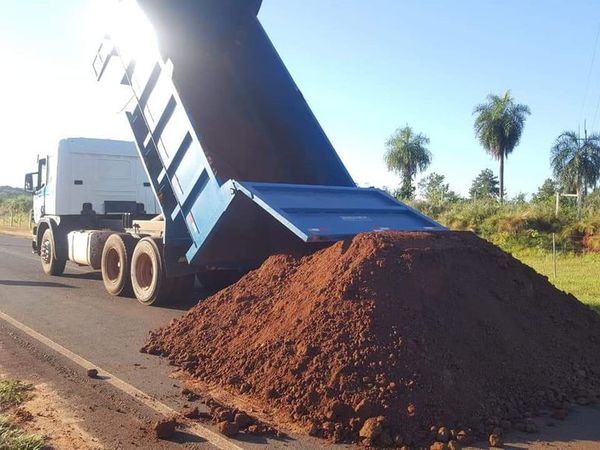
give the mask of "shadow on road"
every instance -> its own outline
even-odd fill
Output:
[[[179,430],[170,438],[166,440],[180,444],[191,444],[206,443],[207,441],[203,438],[194,434],[185,431]]]
[[[102,277],[101,272],[95,271],[92,272],[76,273],[65,273],[61,275],[61,278],[84,279],[91,280],[102,280]]]
[[[159,306],[159,308],[164,308],[174,310],[182,311],[186,311],[190,309],[206,298],[212,295],[215,291],[208,291],[204,289],[200,288],[194,288],[193,292],[188,294],[184,297],[175,298],[171,298],[171,300],[168,304],[163,306]]]
[[[31,287],[40,287],[63,288],[78,288],[78,287],[65,284],[61,283],[42,281],[20,280],[0,280],[0,285],[10,286]]]

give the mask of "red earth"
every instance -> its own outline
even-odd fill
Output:
[[[360,235],[307,256],[275,255],[235,284],[200,302],[180,319],[152,333],[142,351],[163,356],[195,378],[245,398],[249,403],[278,412],[281,423],[293,424],[309,433],[340,442],[359,442],[380,446],[429,445],[434,441],[486,436],[497,428],[523,427],[540,409],[563,410],[571,404],[595,402],[600,394],[600,317],[572,296],[554,288],[547,279],[491,244],[467,232],[440,232],[436,233],[381,233]]]

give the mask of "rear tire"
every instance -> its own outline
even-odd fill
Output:
[[[157,243],[154,239],[146,237],[138,241],[133,252],[130,271],[131,275],[131,282],[134,294],[139,302],[147,306],[153,306],[164,305],[168,303],[168,295],[171,294],[171,283],[169,283],[165,276],[164,264],[160,250],[160,243]]]
[[[56,248],[53,234],[50,228],[49,228],[44,231],[40,246],[40,258],[43,271],[48,275],[55,276],[62,275],[64,271],[66,263],[66,259],[58,259],[56,255]]]
[[[107,240],[103,248],[101,262],[101,267],[102,277],[106,291],[113,296],[124,296],[132,294],[130,268],[133,250],[135,246],[135,241],[133,237],[127,234],[112,234]]]

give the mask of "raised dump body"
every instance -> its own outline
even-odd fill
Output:
[[[311,243],[343,239],[363,232],[387,230],[442,230],[440,225],[377,189],[357,187],[311,111],[256,17],[261,2],[257,0],[132,0],[121,2],[115,15],[110,37],[103,42],[94,61],[94,68],[99,79],[105,74],[111,60],[117,60],[125,83],[131,86],[134,96],[133,107],[127,114],[140,153],[165,215],[165,253],[178,253],[168,247],[187,248],[185,254],[188,262],[201,268],[250,267],[271,254]]]
[[[354,183],[272,45],[256,16],[260,2],[243,0],[227,1],[180,0],[175,2],[160,0],[140,0],[139,3],[157,31],[161,60],[171,60],[173,67],[173,82],[195,131],[201,138],[202,147],[216,176],[223,180],[231,179],[257,182],[344,186],[355,187]]]

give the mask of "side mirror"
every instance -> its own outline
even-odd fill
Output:
[[[24,189],[25,191],[30,193],[34,192],[34,187],[33,176],[37,173],[29,173],[25,175]]]

